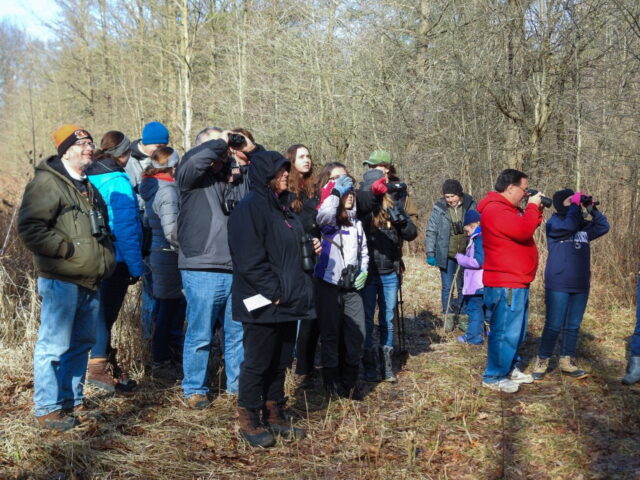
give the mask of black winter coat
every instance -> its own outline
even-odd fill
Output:
[[[236,207],[230,216],[228,224],[229,244],[233,266],[232,306],[234,320],[246,323],[276,323],[311,318],[315,318],[313,285],[311,277],[302,270],[301,241],[304,230],[299,218],[286,206],[287,200],[286,192],[279,199],[269,187],[269,183],[281,168],[289,163],[279,152],[263,151],[250,156],[249,177],[251,190]],[[278,306],[273,303],[252,311],[247,310],[244,300],[259,294],[274,302],[279,299]]]

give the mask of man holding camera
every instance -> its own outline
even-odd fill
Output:
[[[100,307],[100,281],[115,269],[115,255],[107,219],[107,209],[99,193],[88,180],[84,170],[91,164],[95,147],[92,137],[86,130],[76,125],[63,125],[52,134],[58,154],[45,159],[36,167],[34,178],[26,187],[18,219],[18,232],[22,241],[33,253],[38,276],[38,292],[42,300],[39,333],[34,352],[34,392],[35,414],[40,425],[58,431],[68,430],[79,423],[76,417],[69,414],[81,404],[89,351],[95,342],[96,328]]]
[[[517,351],[525,338],[528,318],[529,284],[534,280],[538,264],[538,252],[533,236],[542,221],[542,196],[539,192],[531,196],[528,191],[528,179],[526,173],[513,169],[505,169],[497,178],[494,192],[490,192],[479,203],[478,210],[481,214],[485,255],[483,280],[484,286],[484,304],[491,313],[490,329],[486,369],[483,375],[483,386],[500,392],[513,393],[519,389],[519,384],[533,382],[532,376],[521,372],[517,365],[519,358]],[[519,205],[527,197],[526,209],[522,210]]]
[[[260,149],[251,140],[240,134],[225,131],[220,138],[206,141],[187,152],[178,166],[176,179],[180,192],[181,207],[178,217],[179,262],[187,304],[187,319],[188,325],[185,337],[183,360],[184,377],[182,387],[189,407],[197,409],[205,408],[209,405],[207,369],[216,322],[223,321],[225,367],[228,393],[237,395],[239,371],[243,358],[242,333],[242,323],[233,321],[231,307],[232,265],[228,242],[227,220],[236,203],[243,197],[247,190],[247,182],[233,181],[231,148],[247,153]]]

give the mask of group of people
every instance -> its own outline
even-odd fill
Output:
[[[457,180],[445,180],[442,190],[443,198],[434,206],[426,231],[425,248],[427,264],[440,268],[442,284],[442,309],[445,330],[453,331],[457,322],[466,333],[457,340],[474,345],[482,345],[488,332],[488,348],[486,368],[483,375],[483,386],[507,393],[517,392],[520,385],[543,380],[549,369],[549,362],[561,333],[559,369],[562,374],[578,379],[589,375],[575,363],[578,333],[586,308],[590,286],[590,242],[609,232],[609,223],[591,196],[567,188],[556,192],[550,200],[538,192],[529,190],[527,174],[508,168],[500,174],[495,183],[495,191],[490,192],[477,204],[471,196],[465,193]],[[539,348],[530,373],[522,372],[518,352],[527,332],[529,289],[538,269],[538,251],[533,236],[542,221],[544,208],[553,206],[555,211],[545,225],[548,254],[544,277],[546,317]],[[632,356],[630,372],[623,381],[633,383],[640,379],[640,365],[636,356]]]
[[[169,145],[169,130],[158,121],[145,125],[140,139],[132,142],[122,131],[108,131],[97,149],[91,133],[77,125],[63,125],[52,134],[57,153],[42,161],[26,188],[18,218],[18,233],[34,255],[42,304],[40,330],[34,353],[34,398],[36,418],[41,426],[62,431],[76,426],[83,404],[84,381],[112,392],[131,392],[138,384],[119,368],[111,334],[129,287],[142,279],[142,332],[150,342],[154,376],[180,367],[185,404],[199,410],[210,405],[209,362],[217,328],[220,332],[226,379],[226,393],[237,397],[240,434],[251,446],[273,446],[276,435],[297,440],[306,433],[292,425],[285,412],[284,376],[296,357],[296,375],[302,389],[312,385],[317,371],[315,359],[318,342],[323,385],[328,395],[358,399],[361,395],[358,383],[362,363],[365,381],[396,381],[392,365],[395,309],[403,272],[402,243],[416,238],[415,211],[388,152],[376,149],[362,164],[367,168],[359,188],[343,163],[330,162],[316,172],[308,147],[294,144],[284,154],[263,149],[246,129],[224,130],[215,126],[203,129],[182,159]],[[374,329],[376,305],[379,311],[377,342]]]

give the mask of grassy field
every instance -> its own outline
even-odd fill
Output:
[[[153,381],[145,372],[135,304],[130,298],[118,336],[120,352],[141,385],[131,396],[111,396],[87,387],[87,396],[98,408],[102,416],[62,435],[37,428],[32,412],[32,351],[37,332],[37,306],[28,302],[33,283],[15,287],[3,266],[0,270],[3,299],[0,313],[5,322],[0,331],[0,479],[242,479],[253,478],[384,479],[640,479],[640,389],[623,387],[619,382],[625,367],[625,337],[632,332],[633,310],[616,305],[596,288],[584,322],[579,351],[581,365],[593,372],[589,378],[575,382],[553,371],[544,382],[522,387],[519,393],[505,396],[480,387],[486,349],[458,344],[454,334],[444,334],[436,316],[440,283],[436,269],[427,269],[421,259],[410,259],[404,286],[408,355],[397,359],[398,383],[369,386],[365,400],[326,402],[319,388],[296,392],[292,379],[287,379],[292,411],[310,435],[299,443],[280,443],[271,450],[250,450],[237,437],[234,399],[222,394],[216,397],[211,408],[200,412],[185,409],[178,384]],[[530,332],[526,344],[526,357],[532,357],[541,333],[543,308],[540,302],[540,285],[534,287]],[[221,377],[214,364],[214,384]]]

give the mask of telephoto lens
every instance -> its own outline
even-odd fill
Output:
[[[236,133],[229,133],[228,138],[228,146],[232,148],[237,149],[241,148],[246,145],[246,139],[243,135]]]
[[[545,208],[550,208],[552,205],[552,199],[548,197],[542,196],[541,197],[541,205]],[[538,192],[537,190],[533,189],[527,189],[526,191],[529,196],[533,196],[537,194]]]

